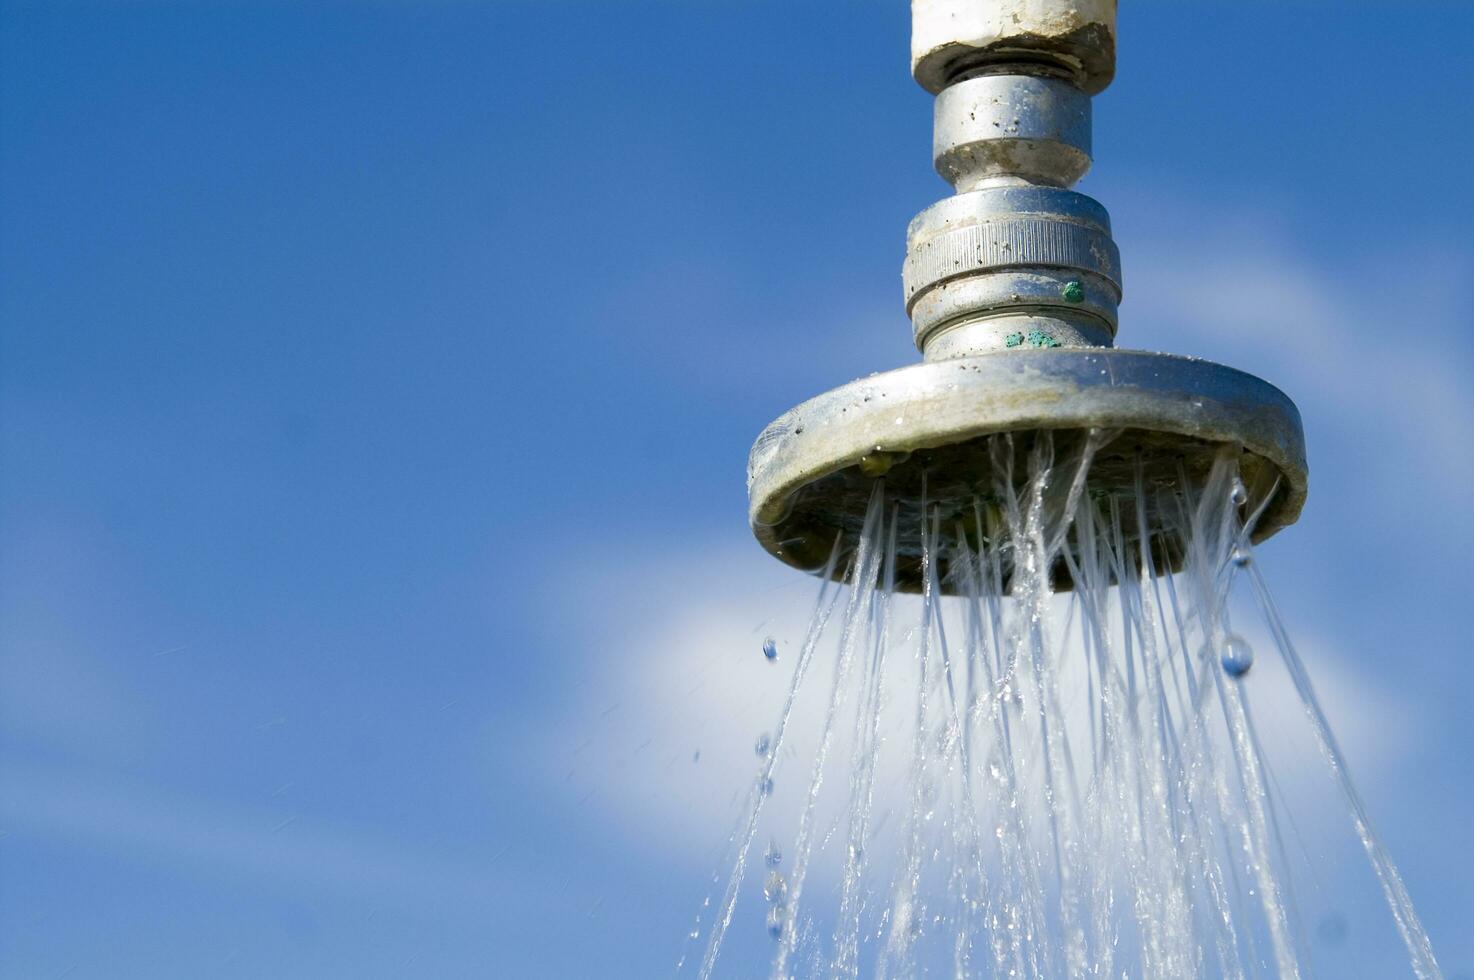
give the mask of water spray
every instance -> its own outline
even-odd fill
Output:
[[[1224,452],[1235,456],[1245,489],[1240,516],[1258,515],[1250,533],[1257,543],[1296,520],[1306,498],[1307,472],[1302,424],[1293,401],[1256,376],[1202,359],[1115,348],[1123,278],[1106,208],[1072,188],[1091,164],[1091,97],[1105,89],[1115,73],[1116,0],[913,0],[912,74],[936,98],[933,155],[936,169],[956,192],[923,211],[909,224],[903,294],[922,362],[853,381],[792,408],[765,428],[751,450],[748,467],[751,527],[766,550],[794,567],[821,573],[837,543],[842,553],[854,553],[875,478],[884,475],[888,496],[916,521],[938,513],[942,528],[973,520],[973,504],[995,480],[986,439],[1009,433],[1022,453],[1035,433],[1050,432],[1057,451],[1066,454],[1097,433],[1089,479],[1098,490],[1135,484],[1172,489],[1184,479],[1199,484]],[[908,591],[922,586],[918,543],[897,556],[897,587]],[[1144,528],[1128,520],[1127,537],[1157,548],[1155,515],[1148,510]],[[1053,572],[1060,588],[1070,581],[1063,564]],[[941,568],[941,588],[952,580]]]

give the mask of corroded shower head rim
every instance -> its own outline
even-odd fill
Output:
[[[1097,348],[1019,349],[914,365],[859,379],[803,403],[770,424],[757,439],[749,459],[750,522],[757,540],[776,558],[811,572],[822,567],[838,537],[842,548],[852,544],[863,512],[863,488],[883,469],[892,485],[916,487],[924,474],[934,502],[965,483],[972,485],[985,450],[967,445],[994,434],[1121,429],[1127,442],[1165,466],[1177,459],[1198,465],[1227,446],[1239,450],[1251,497],[1246,509],[1264,508],[1252,535],[1258,542],[1297,520],[1308,487],[1304,440],[1299,414],[1292,401],[1274,386],[1252,375],[1204,360],[1168,354]]]

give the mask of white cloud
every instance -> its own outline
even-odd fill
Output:
[[[580,641],[597,648],[604,667],[581,686],[544,757],[531,759],[556,778],[564,795],[588,803],[646,845],[715,860],[758,769],[753,740],[775,725],[818,585],[817,581],[772,562],[745,540],[715,537],[703,543],[685,538],[669,555],[637,547],[599,549],[621,560],[580,569],[600,602],[587,606]],[[1300,634],[1299,646],[1355,776],[1370,783],[1407,754],[1420,751],[1421,732],[1412,706],[1336,652],[1336,642],[1314,630]],[[1260,653],[1249,686],[1256,721],[1281,788],[1299,800],[1332,788],[1289,677],[1277,662],[1269,634],[1243,611],[1239,628]],[[793,834],[832,680],[837,612],[795,710],[794,727],[766,824]],[[903,736],[918,678],[904,650],[892,660],[886,711],[892,740]],[[832,819],[845,795],[843,770],[849,748],[848,721],[839,730],[826,785],[823,825]],[[887,747],[881,785],[900,793],[904,751]],[[783,653],[777,665],[765,662],[760,645],[767,634],[777,638]],[[918,609],[908,599],[896,611],[897,628],[914,627]],[[1066,673],[1061,689],[1083,689],[1083,681]],[[1345,808],[1331,808],[1328,818],[1342,821]],[[853,701],[840,717],[853,719]],[[697,575],[697,567],[719,571]]]

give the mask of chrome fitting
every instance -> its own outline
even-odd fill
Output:
[[[1015,182],[1070,187],[1086,173],[1091,163],[1091,99],[1067,81],[1023,75],[986,75],[963,80],[943,90],[935,100],[934,159],[937,172],[961,194],[989,184]]]
[[[916,344],[927,360],[943,360],[1017,347],[1110,347],[1114,341],[1121,290],[1119,253],[1111,237],[1108,213],[1096,201],[1067,189],[1091,166],[1091,99],[1071,82],[1036,74],[985,74],[963,79],[944,89],[936,98],[933,152],[936,169],[958,192],[918,215],[908,230],[903,279],[906,304]]]
[[[913,322],[915,343],[929,361],[1016,347],[1112,346],[1122,291],[1119,252],[1111,237],[1109,217],[1104,208],[1088,196],[1060,188],[1041,186],[988,187],[942,200],[915,217],[908,230],[903,282],[907,311]]]

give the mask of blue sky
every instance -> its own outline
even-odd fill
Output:
[[[747,541],[743,476],[749,441],[779,411],[853,376],[913,361],[898,279],[905,222],[947,189],[930,171],[930,99],[907,77],[907,11],[899,1],[569,3],[0,3],[0,975],[7,977],[660,976],[670,972],[730,825],[728,798],[782,679],[757,661],[763,631],[788,627],[811,588]],[[1081,186],[1111,209],[1126,273],[1120,344],[1208,356],[1263,375],[1297,398],[1307,423],[1313,484],[1305,517],[1262,556],[1448,973],[1473,974],[1468,588],[1474,449],[1474,196],[1462,164],[1474,151],[1474,7],[1463,3],[1137,2],[1122,11],[1119,79],[1096,103],[1096,167]]]

